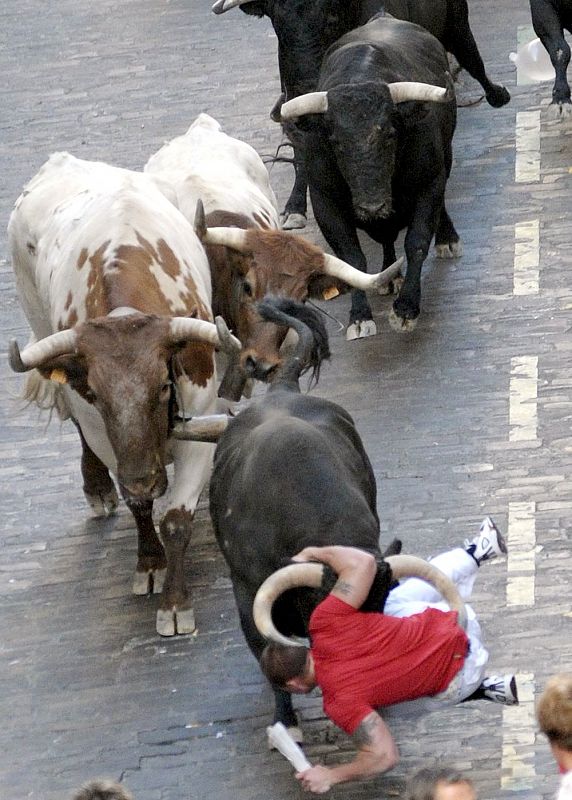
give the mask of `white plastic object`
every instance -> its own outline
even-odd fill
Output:
[[[284,725],[280,721],[271,726],[267,727],[267,733],[270,744],[273,746],[290,762],[297,772],[302,772],[308,769],[312,766],[308,761],[299,745],[292,739]]]
[[[531,41],[521,46],[516,54],[514,51],[509,54],[509,58],[516,66],[519,71],[520,76],[526,79],[538,82],[555,80],[555,71],[553,67],[548,53],[539,38],[536,38]]]

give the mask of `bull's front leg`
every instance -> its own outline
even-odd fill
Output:
[[[420,312],[421,292],[421,270],[428,253],[431,241],[436,230],[444,203],[444,180],[440,178],[418,197],[413,216],[405,238],[404,245],[407,262],[407,272],[399,295],[394,302],[389,318],[390,325],[395,330],[401,332],[411,332],[416,326]]]
[[[233,590],[238,611],[242,630],[248,645],[255,658],[259,662],[263,650],[267,642],[257,629],[252,615],[253,597],[251,592],[236,575],[232,575]],[[300,744],[303,740],[303,734],[298,722],[298,718],[293,706],[291,694],[284,690],[273,688],[275,704],[273,723],[280,722],[286,727],[291,737]]]
[[[323,179],[332,175],[313,162],[319,162],[319,159],[312,159],[308,165],[310,193],[314,215],[324,237],[337,257],[345,261],[363,272],[367,272],[367,263],[359,242],[354,221],[354,213],[349,192],[343,192],[343,185],[332,188]],[[346,339],[351,340],[373,336],[378,332],[365,291],[353,289],[351,293],[351,305],[349,325],[346,331]],[[331,165],[330,169],[337,171],[336,165]],[[322,172],[318,176],[315,172]]]
[[[294,184],[281,216],[283,230],[302,229],[306,227],[307,219],[307,195],[308,189],[306,169],[304,160],[303,153],[298,147],[292,144],[294,156],[293,161],[295,173],[295,179]]]
[[[193,515],[201,492],[210,476],[214,452],[214,445],[183,441],[178,441],[173,444],[174,482],[169,492],[168,508],[160,524],[159,533],[166,557],[166,572],[156,622],[157,632],[164,637],[192,633],[196,628],[191,596],[186,583],[184,567],[185,556],[191,536]]]
[[[138,535],[138,544],[137,563],[132,590],[135,595],[145,595],[151,592],[158,594],[162,592],[165,579],[167,563],[164,549],[157,535],[153,519],[153,500],[137,501],[126,500],[127,504],[135,519]]]
[[[82,448],[81,467],[84,494],[96,517],[102,517],[114,515],[119,501],[115,485],[107,467],[89,446],[78,423],[73,420],[79,434]]]

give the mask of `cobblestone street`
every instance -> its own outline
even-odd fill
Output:
[[[267,748],[265,728],[271,721],[274,699],[241,635],[227,568],[214,541],[204,492],[186,562],[198,628],[195,635],[164,640],[155,633],[156,598],[131,595],[137,545],[132,516],[123,503],[116,518],[92,520],[82,490],[79,440],[74,426],[20,407],[22,377],[10,372],[6,354],[9,338],[26,343],[29,329],[18,303],[6,239],[8,216],[23,186],[54,150],[139,170],[164,141],[183,133],[200,112],[212,114],[229,134],[248,141],[263,157],[274,153],[282,136],[268,114],[280,91],[274,35],[270,23],[234,10],[218,18],[210,12],[211,0],[51,0],[5,0],[0,10],[0,69],[3,114],[0,119],[0,328],[0,478],[1,527],[0,548],[0,800],[65,800],[81,782],[100,775],[122,780],[139,800],[284,800],[302,795],[288,762]],[[473,536],[486,512],[508,533],[509,557],[483,566],[473,599],[490,653],[491,672],[518,672],[521,704],[514,708],[475,702],[413,721],[390,717],[402,760],[394,771],[373,781],[337,786],[329,795],[337,800],[399,798],[405,776],[423,764],[450,763],[470,773],[483,800],[550,800],[559,781],[549,749],[534,721],[534,699],[552,672],[572,669],[572,431],[572,362],[570,260],[572,237],[572,122],[556,123],[545,118],[552,83],[520,84],[508,54],[533,36],[527,2],[469,0],[472,26],[491,79],[508,87],[513,100],[500,110],[478,102],[481,87],[461,72],[453,168],[447,191],[448,209],[465,246],[462,259],[438,262],[431,251],[423,272],[423,310],[416,331],[405,336],[390,329],[387,318],[393,298],[376,297],[371,300],[379,335],[347,343],[343,331],[350,303],[348,295],[326,304],[332,356],[314,393],[342,404],[354,416],[377,476],[382,543],[398,535],[408,552],[427,557]],[[298,699],[309,761],[335,762],[352,754],[352,742],[324,718],[319,696]],[[274,164],[269,175],[282,208],[294,174],[288,164]],[[371,272],[381,264],[381,248],[363,237]],[[325,246],[312,216],[303,235]]]

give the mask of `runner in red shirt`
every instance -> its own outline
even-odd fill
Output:
[[[359,751],[353,761],[334,767],[316,766],[296,775],[306,790],[322,794],[337,783],[370,776],[391,769],[398,761],[398,750],[389,729],[375,709],[404,702],[432,708],[469,699],[484,698],[507,704],[518,703],[514,675],[484,679],[488,654],[481,642],[480,628],[472,609],[467,605],[468,625],[466,634],[457,624],[457,614],[447,609],[440,596],[430,585],[417,579],[408,579],[390,593],[383,614],[359,611],[371,588],[377,567],[374,556],[351,546],[307,547],[292,560],[299,561],[320,561],[329,565],[339,576],[331,594],[316,607],[310,619],[310,650],[271,643],[264,650],[260,664],[270,683],[295,693],[307,693],[318,685],[322,690],[325,714],[354,738]],[[469,597],[478,567],[482,561],[507,552],[505,542],[491,520],[487,517],[478,536],[466,545],[437,557],[431,561],[453,580],[464,598]]]

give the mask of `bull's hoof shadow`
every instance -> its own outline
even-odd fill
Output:
[[[298,744],[303,744],[304,738],[302,731],[299,726],[287,726],[286,729],[291,739]],[[267,739],[268,749],[271,750],[275,750],[277,749],[271,741],[269,735]]]
[[[156,624],[156,629],[158,634],[162,636],[169,637],[177,635],[192,634],[196,628],[194,613],[192,609],[160,609],[157,611]]]
[[[486,99],[489,105],[495,108],[499,108],[509,103],[511,98],[510,94],[506,88],[496,84],[486,95]]]
[[[435,246],[436,257],[440,259],[453,259],[461,257],[463,254],[463,245],[461,240],[437,244]]]
[[[546,119],[550,121],[555,121],[568,120],[572,115],[572,104],[569,100],[565,102],[553,102],[548,106],[546,114]]]
[[[389,324],[392,329],[400,333],[410,333],[417,327],[418,317],[412,319],[400,316],[396,313],[394,309],[391,309],[388,318]]]
[[[290,213],[281,216],[281,226],[283,230],[302,229],[306,227],[307,221],[306,215],[298,213]]]
[[[111,516],[115,514],[119,503],[118,495],[114,485],[112,484],[111,488],[105,491],[104,490],[93,493],[84,492],[85,497],[93,512],[94,518],[103,518]]]
[[[163,589],[166,573],[166,569],[157,569],[153,570],[136,571],[133,581],[132,587],[132,591],[134,595],[160,594]]]
[[[350,341],[356,339],[369,337],[377,334],[377,330],[375,322],[372,320],[366,320],[362,321],[357,321],[349,325],[346,331],[346,340]]]

